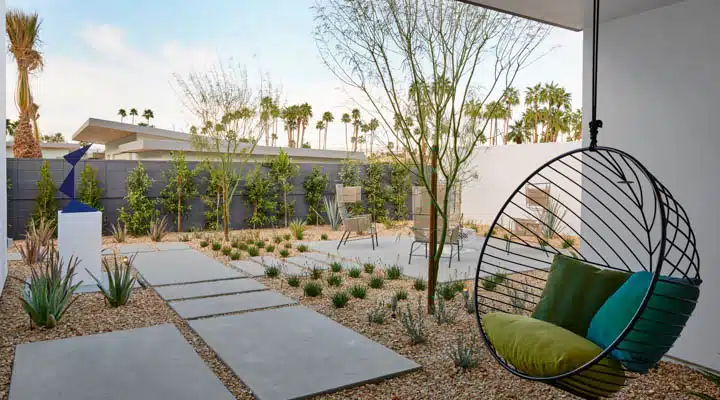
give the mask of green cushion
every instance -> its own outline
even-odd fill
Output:
[[[498,354],[507,362],[523,373],[535,377],[550,377],[569,372],[583,365],[602,352],[601,348],[583,337],[563,328],[550,323],[525,316],[502,313],[490,313],[483,316],[482,323],[484,331]],[[625,381],[624,373],[619,362],[607,357],[599,362],[597,366],[584,371],[577,375],[560,380],[558,385],[589,393],[595,396],[606,396],[620,390]]]
[[[532,317],[563,327],[581,336],[585,337],[592,318],[598,310],[605,302],[625,281],[630,274],[611,270],[604,270],[584,263],[577,259],[561,255],[556,255],[551,268],[546,285]]]
[[[611,354],[615,358],[621,361],[629,370],[637,372],[646,372],[671,348],[694,309],[699,295],[699,287],[685,280],[664,277],[660,277],[646,308],[633,329]],[[590,325],[587,336],[591,341],[604,348],[608,347],[623,331],[637,311],[651,283],[653,275],[649,272],[643,271],[635,274],[616,291],[597,312]]]

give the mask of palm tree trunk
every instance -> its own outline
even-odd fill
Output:
[[[34,139],[29,116],[27,112],[22,112],[21,110],[15,133],[13,148],[13,154],[15,158],[42,158],[39,142]]]
[[[508,126],[509,122],[509,118],[506,117],[504,121],[504,129],[503,140],[503,144],[505,145],[507,144]]]
[[[328,128],[326,125],[325,130],[324,139],[323,148],[324,149],[328,148],[327,147],[327,132]]]
[[[348,151],[349,150],[348,137],[347,123],[345,123],[345,137],[346,151]]]

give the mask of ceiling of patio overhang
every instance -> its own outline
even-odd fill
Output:
[[[591,7],[591,0],[459,0],[466,2],[536,20],[564,28],[579,31],[584,29],[584,7]],[[607,21],[679,2],[684,0],[600,0],[600,16],[601,22]]]

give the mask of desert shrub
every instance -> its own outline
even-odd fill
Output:
[[[230,253],[230,259],[233,260],[239,260],[241,255],[240,251],[234,250]]]
[[[266,244],[267,243],[263,240],[257,240],[255,243],[258,248],[261,249],[265,248]]]
[[[275,248],[275,246],[271,244],[269,244],[265,246],[265,250],[267,253],[271,253],[274,252]]]
[[[365,286],[357,285],[353,285],[349,290],[350,294],[354,297],[360,299],[364,299],[366,296],[366,291],[367,291]]]
[[[23,308],[34,325],[49,328],[54,328],[77,297],[72,298],[73,294],[83,281],[73,284],[73,278],[75,274],[75,269],[79,261],[72,256],[65,265],[55,250],[51,249],[45,263],[41,266],[37,266],[32,269],[30,280],[22,295]]]
[[[316,297],[321,295],[322,293],[322,286],[319,282],[313,281],[312,281],[305,284],[303,290],[304,291],[304,295],[308,297]]]
[[[445,283],[441,284],[438,284],[436,289],[437,291],[437,295],[441,297],[445,300],[448,301],[453,299],[457,293],[456,287],[451,283]]]
[[[269,278],[275,278],[279,276],[281,272],[281,270],[280,266],[276,265],[270,265],[265,268],[265,275]]]
[[[221,251],[224,256],[228,256],[230,255],[232,251],[232,247],[226,246],[224,246],[221,250]]]
[[[323,221],[321,214],[323,210],[323,194],[327,187],[328,183],[328,176],[322,173],[320,167],[313,167],[312,172],[308,175],[303,184],[303,187],[305,191],[305,201],[308,207],[307,222],[311,224],[320,225]]]
[[[387,209],[385,202],[386,197],[383,185],[383,178],[385,165],[376,158],[372,158],[368,163],[366,169],[366,177],[363,182],[363,191],[367,200],[367,212],[372,215],[375,221],[381,220],[386,217]]]
[[[475,303],[474,299],[470,296],[470,292],[468,291],[463,291],[462,293],[464,308],[468,314],[471,314],[475,313]]]
[[[231,242],[231,246],[234,248],[239,248],[240,244],[241,243],[242,243],[241,239],[237,237],[232,237]]]
[[[247,251],[248,246],[247,243],[243,242],[239,242],[241,243],[238,243],[237,249],[243,251]]]
[[[438,294],[436,297],[436,300],[433,305],[433,316],[435,320],[438,325],[454,323],[456,318],[456,313],[452,310],[450,310],[446,305],[444,296]]]
[[[368,322],[371,324],[382,324],[386,321],[387,317],[387,312],[386,314],[384,303],[380,302],[373,308],[368,312]]]
[[[332,274],[327,279],[327,281],[328,285],[333,286],[340,286],[342,282],[342,278],[340,275]]]
[[[102,285],[101,280],[96,277],[88,270],[86,270],[95,281],[97,286],[109,304],[113,307],[118,307],[124,305],[129,301],[136,279],[132,274],[132,266],[136,255],[130,256],[125,263],[122,258],[114,254],[112,258],[113,261],[112,265],[105,256],[101,261],[105,269],[108,284],[107,288]]]
[[[385,270],[385,274],[388,279],[391,280],[395,280],[400,278],[401,274],[401,268],[397,265],[393,265]]]
[[[220,242],[215,241],[215,242],[212,243],[211,247],[213,251],[217,251],[216,252],[221,250],[222,246]]]
[[[47,160],[43,162],[40,171],[40,179],[36,182],[37,190],[37,194],[35,200],[35,207],[30,222],[38,223],[41,221],[50,221],[55,222],[57,218],[58,205],[55,197],[56,195],[57,189],[50,171],[50,165]]]
[[[119,209],[119,220],[125,224],[129,233],[136,236],[146,235],[150,230],[152,222],[157,219],[158,213],[155,207],[155,203],[147,197],[148,191],[152,185],[152,181],[148,175],[146,170],[142,164],[138,162],[138,166],[129,173],[126,180],[127,192],[125,199],[128,206],[127,211],[124,206]]]
[[[300,219],[295,219],[290,223],[289,228],[293,236],[298,240],[302,240],[304,236],[304,233],[308,228],[305,221]]]
[[[399,163],[396,162],[391,164],[389,181],[390,185],[390,190],[387,191],[387,201],[393,206],[394,212],[394,219],[403,220],[408,217],[407,200],[408,194],[411,190],[411,184],[410,173],[406,167]]]
[[[286,249],[290,249],[292,248],[292,244],[289,242],[285,242],[283,246]]]
[[[288,233],[287,233],[283,235],[283,239],[286,241],[292,240],[291,239],[292,235]]]
[[[249,256],[254,257],[259,255],[259,250],[256,246],[252,245],[253,246],[248,246],[246,250]]]
[[[324,271],[323,270],[320,266],[316,265],[314,265],[310,270],[310,278],[314,280],[320,279],[322,276]]]
[[[414,289],[418,291],[422,291],[426,290],[427,284],[425,280],[421,278],[416,278],[414,281]]]
[[[127,230],[125,226],[120,222],[115,223],[117,224],[112,224],[111,227],[111,232],[114,239],[117,243],[121,243],[126,241],[127,237]]]
[[[275,212],[277,207],[276,198],[273,181],[270,177],[263,174],[260,170],[259,166],[256,164],[253,170],[247,173],[245,177],[245,194],[247,199],[246,204],[251,207],[252,213],[246,222],[254,228],[266,226],[268,224],[273,224],[276,220]]]
[[[92,167],[91,165],[86,163],[80,175],[80,182],[78,186],[76,195],[78,200],[83,203],[99,211],[104,211],[100,200],[104,190],[99,187],[99,183],[97,179],[97,170]]]
[[[337,308],[344,308],[350,299],[350,296],[344,291],[339,291],[335,293],[334,293],[332,297],[332,302],[334,307]]]
[[[162,217],[153,221],[152,221],[149,235],[151,240],[155,242],[160,242],[166,236],[167,232],[167,220],[165,216]]]
[[[307,251],[308,250],[308,246],[303,244],[301,244],[296,247],[298,251],[302,253]]]
[[[415,312],[412,311],[409,303],[408,302],[406,312],[400,312],[400,317],[402,325],[409,337],[412,344],[418,344],[426,342],[426,337],[423,305],[420,297],[419,296],[417,307]]]
[[[209,242],[206,240],[201,240],[200,243],[199,243],[202,248],[205,248],[209,246]]]
[[[328,235],[324,233],[322,234],[321,235],[321,240],[328,240]]]
[[[478,347],[473,336],[471,336],[471,345],[466,345],[462,334],[458,334],[456,342],[447,350],[448,354],[455,366],[455,367],[465,369],[470,369],[477,366],[479,360]]]
[[[294,287],[299,287],[300,283],[300,278],[297,276],[293,275],[287,277],[287,282],[289,286]]]
[[[460,280],[456,281],[454,281],[450,283],[456,292],[459,293],[463,292],[465,288],[464,283],[464,281]]]
[[[384,285],[384,279],[380,276],[371,276],[369,283],[369,286],[374,289],[378,289],[383,287]]]
[[[483,288],[489,291],[494,291],[498,285],[504,283],[508,274],[501,273],[496,274],[487,276],[482,278],[481,277]]]
[[[190,203],[194,197],[198,196],[197,186],[195,182],[195,177],[199,174],[199,169],[190,169],[185,159],[185,155],[182,151],[172,152],[172,159],[169,168],[165,169],[162,173],[165,182],[158,201],[164,213],[166,213],[175,221],[178,231],[182,231],[183,226],[182,221],[190,212],[192,208]]]
[[[287,194],[293,189],[293,178],[299,173],[299,166],[292,161],[284,151],[280,149],[278,156],[273,158],[269,164],[269,175],[272,180],[276,190],[280,195],[278,202],[277,213],[283,221],[284,226],[288,226],[289,218],[293,215],[294,211],[295,200],[289,201]]]
[[[282,241],[283,240],[281,236],[277,235],[273,237],[273,242],[276,244],[280,244]]]
[[[286,249],[282,249],[279,251],[279,255],[283,258],[287,258],[289,255],[289,251]]]
[[[353,267],[348,270],[348,275],[353,278],[356,278],[360,277],[361,273],[361,269],[357,267]]]
[[[186,234],[182,234],[178,236],[178,240],[181,242],[189,242],[191,239],[190,235]]]
[[[370,263],[364,263],[363,266],[365,273],[370,274],[372,274],[374,270],[375,266],[374,264]]]
[[[332,272],[336,273],[340,273],[342,270],[342,264],[339,262],[335,261],[330,264],[330,268]]]
[[[403,290],[397,290],[394,295],[394,297],[398,300],[407,300],[409,295],[407,291]]]

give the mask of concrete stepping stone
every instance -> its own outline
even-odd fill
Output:
[[[7,253],[7,261],[21,261],[22,259],[22,257],[20,253]]]
[[[179,250],[183,250],[190,249],[190,248],[186,243],[178,242],[159,242],[161,243],[156,243],[155,247],[156,245],[157,250],[162,251]]]
[[[233,279],[231,280],[225,280],[177,285],[163,286],[155,288],[156,292],[166,301],[184,299],[188,299],[213,296],[232,294],[264,290],[267,288],[264,285],[252,279]]]
[[[155,250],[151,243],[137,243],[135,244],[125,244],[120,246],[120,254],[128,255],[136,253],[149,252],[154,252]]]
[[[133,265],[145,281],[152,286],[178,284],[238,278],[245,277],[242,273],[226,266],[203,254],[194,250],[180,250],[178,251],[170,251],[143,253],[139,253],[135,259]]]
[[[270,266],[276,265],[280,267],[283,274],[290,275],[302,275],[306,271],[301,267],[287,261],[294,257],[286,259],[279,259],[272,256],[258,256],[256,257],[251,257],[250,259],[267,267]]]
[[[265,267],[257,262],[246,260],[241,260],[239,261],[231,261],[230,264],[234,267],[240,270],[244,273],[249,277],[259,277],[264,276],[265,272]]]
[[[10,400],[42,399],[49,400],[71,399],[76,400],[168,399],[179,400],[207,399],[212,400],[231,400],[235,397],[228,391],[184,338],[178,329],[171,323],[151,327],[57,340],[20,344],[16,348],[9,396]]]
[[[204,298],[170,302],[169,305],[177,312],[179,316],[185,319],[192,319],[236,312],[242,312],[279,306],[295,304],[295,301],[279,293],[271,291],[259,291],[248,293]]]
[[[420,368],[418,364],[306,307],[291,307],[192,321],[188,323],[248,387],[258,399],[295,399],[339,390],[364,383],[388,378]]]

